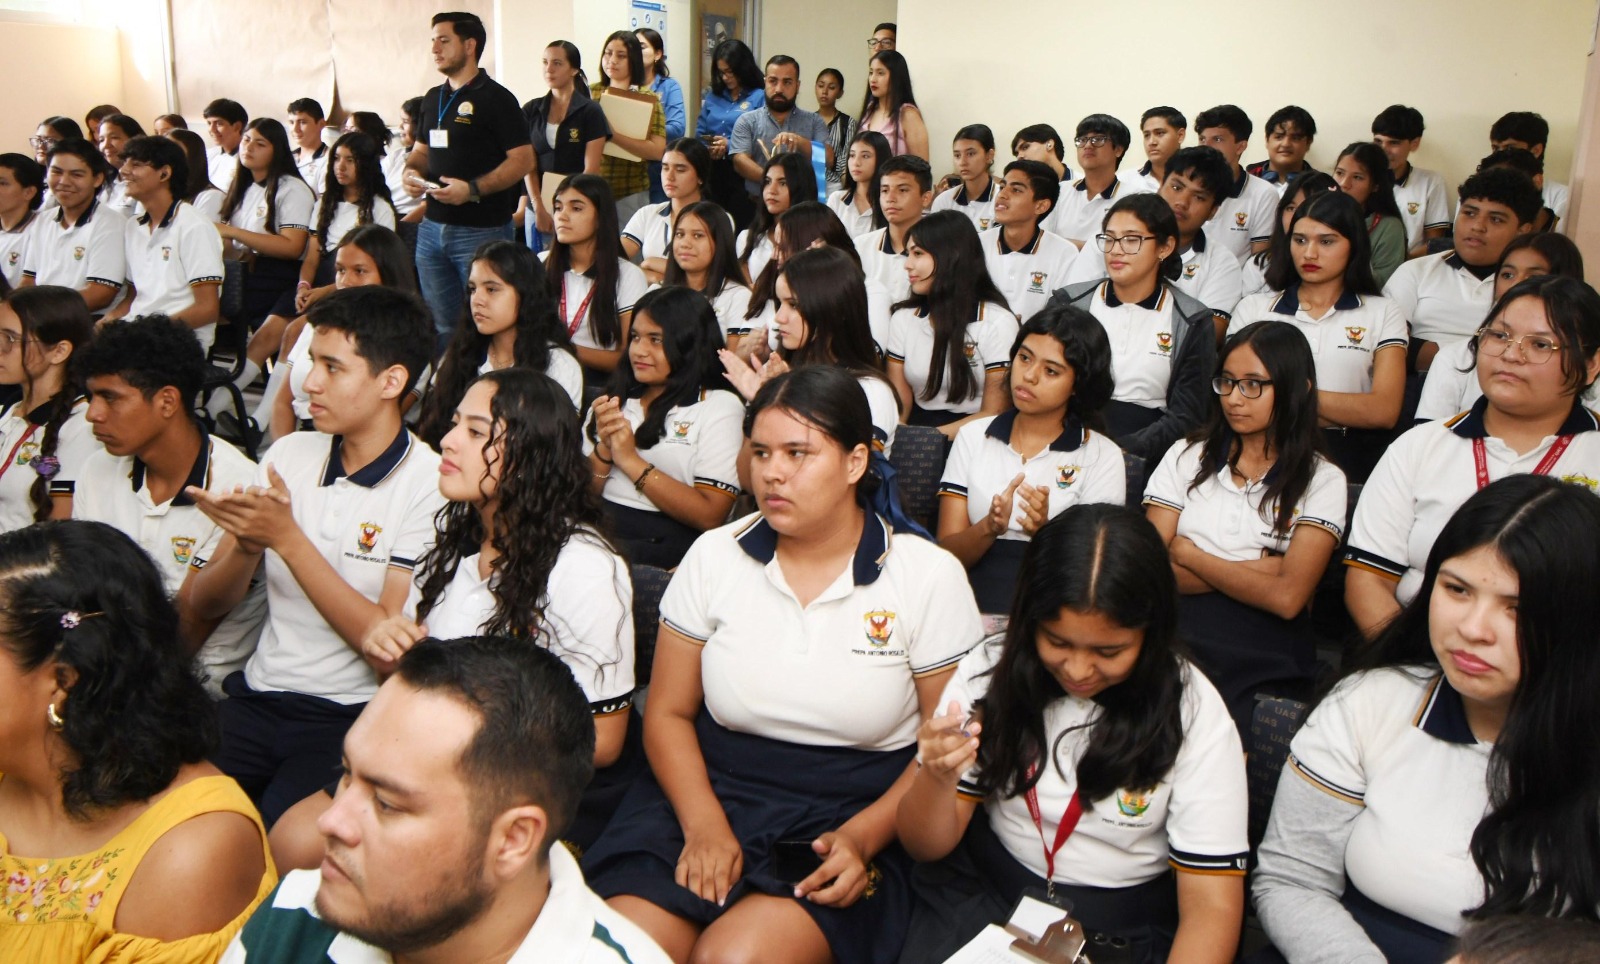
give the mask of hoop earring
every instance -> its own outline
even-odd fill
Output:
[[[47,720],[52,730],[59,731],[63,729],[65,721],[59,714],[54,703],[47,705]]]

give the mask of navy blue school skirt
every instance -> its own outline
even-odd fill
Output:
[[[917,405],[914,400],[911,411],[907,415],[907,424],[931,427],[941,427],[969,416],[960,412],[925,409]]]
[[[737,732],[721,727],[703,709],[695,726],[711,785],[743,850],[743,873],[722,908],[675,883],[674,872],[684,844],[682,829],[659,784],[646,772],[627,794],[602,837],[583,857],[582,868],[591,888],[604,899],[624,895],[636,896],[697,924],[708,925],[745,894],[758,893],[792,898],[793,884],[773,877],[772,847],[778,840],[813,839],[844,824],[889,789],[914,755],[914,745],[894,752],[805,746]],[[870,861],[867,893],[846,909],[798,901],[823,933],[838,964],[872,964],[895,959],[904,940],[911,908],[910,859],[896,843]]]
[[[980,613],[1009,615],[1012,606],[1016,583],[1023,557],[1029,544],[1027,540],[997,539],[990,548],[967,572]]]
[[[1305,614],[1288,621],[1218,592],[1179,596],[1178,633],[1189,646],[1198,665],[1224,698],[1247,746],[1257,692],[1307,700],[1315,684],[1315,642]]]
[[[663,569],[675,569],[694,542],[703,533],[658,511],[648,511],[602,499],[602,507],[613,538],[629,563],[648,565]]]

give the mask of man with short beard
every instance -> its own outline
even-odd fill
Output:
[[[827,155],[824,170],[831,169],[834,159],[826,124],[819,115],[796,107],[795,102],[799,87],[800,66],[794,58],[782,54],[771,57],[766,63],[764,81],[765,105],[764,110],[751,110],[739,116],[730,137],[728,150],[735,170],[745,179],[747,193],[759,196],[764,165],[773,154],[785,151],[798,151],[809,158],[813,143],[825,144]],[[792,203],[821,199],[791,198]]]
[[[589,964],[666,964],[670,960],[645,934],[590,892],[572,855],[559,841],[593,772],[594,730],[587,701],[566,666],[546,649],[508,638],[474,637],[449,641],[425,640],[411,649],[350,729],[345,741],[344,775],[332,806],[318,822],[327,844],[320,871],[295,871],[264,901],[224,954],[223,964],[331,962],[542,960]]]

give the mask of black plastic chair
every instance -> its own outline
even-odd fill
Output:
[[[1248,837],[1252,855],[1263,837],[1282,770],[1287,761],[1293,736],[1304,721],[1308,708],[1308,703],[1280,697],[1258,697],[1253,714],[1247,758],[1247,780],[1249,811]]]
[[[932,426],[900,425],[896,429],[889,460],[896,470],[901,504],[908,517],[924,524],[930,532],[936,531],[938,494],[948,447],[945,436]]]
[[[643,564],[632,564],[629,569],[634,593],[632,603],[635,644],[635,667],[636,687],[641,689],[649,685],[660,617],[659,608],[661,599],[673,575],[671,571]]]
[[[235,383],[245,366],[250,333],[246,325],[235,321],[242,309],[244,272],[243,262],[224,261],[224,279],[221,291],[219,317],[215,327],[215,340],[207,355],[208,364],[199,399],[199,413],[213,432],[217,431],[218,421],[209,412],[211,395],[218,389],[225,391],[230,401],[237,430],[220,433],[239,443],[247,456],[253,460],[257,458],[256,443],[262,433],[248,410],[243,393]]]

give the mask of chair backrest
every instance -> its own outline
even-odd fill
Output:
[[[671,571],[643,564],[632,564],[630,570],[633,592],[632,606],[634,627],[636,687],[643,688],[649,684],[660,617],[659,613],[660,601],[672,576]]]
[[[245,271],[243,262],[236,260],[225,260],[223,281],[219,295],[219,321],[237,318],[243,310],[243,294]]]
[[[1252,853],[1263,837],[1282,770],[1288,758],[1293,736],[1303,722],[1308,709],[1307,703],[1285,698],[1269,697],[1257,700],[1253,713],[1247,759],[1247,779],[1249,810],[1249,840]]]
[[[900,425],[896,429],[889,460],[896,470],[901,505],[909,517],[924,524],[931,532],[936,531],[938,491],[945,463],[948,446],[944,435],[931,426]]]

